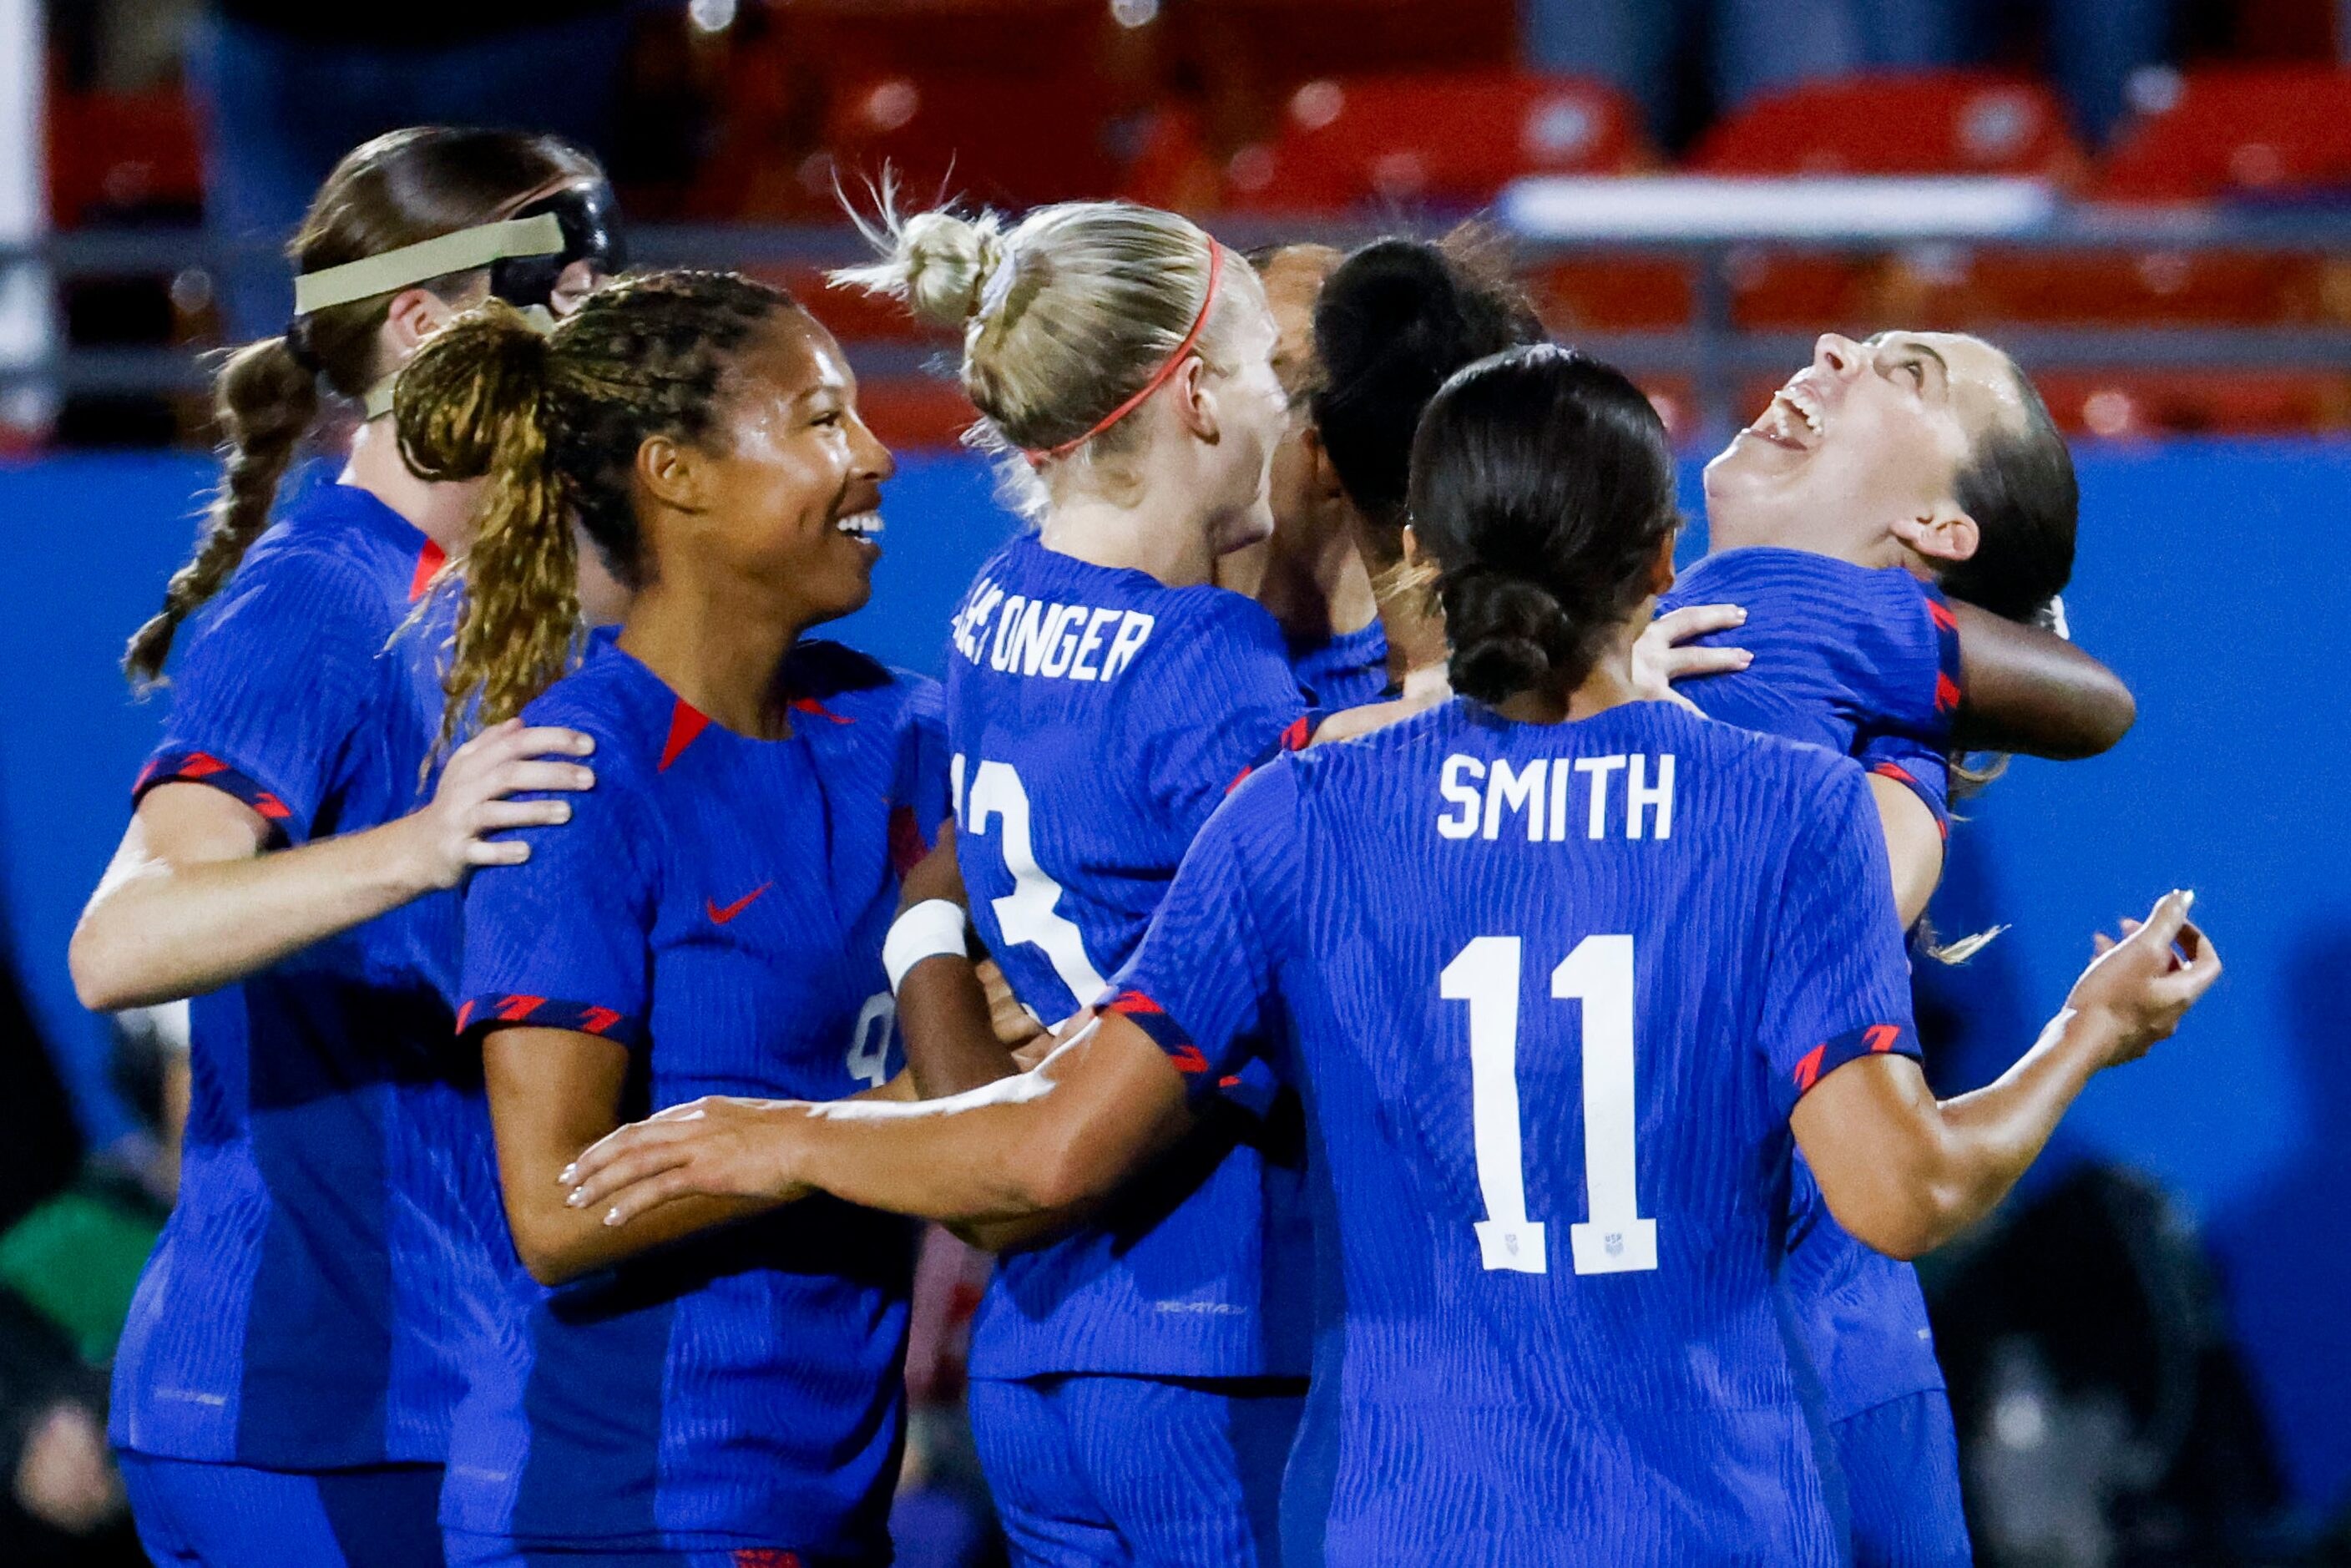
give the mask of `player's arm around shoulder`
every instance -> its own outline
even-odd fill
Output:
[[[509,723],[457,749],[430,802],[381,827],[303,842],[329,787],[329,761],[366,723],[389,721],[375,705],[378,607],[370,608],[349,565],[294,559],[235,584],[187,646],[165,742],[136,786],[131,820],[73,933],[68,960],[81,1003],[99,1012],[177,999],[226,985],[463,877],[466,866],[496,862],[481,835],[521,821],[560,821],[555,806],[505,801],[518,789],[580,789],[589,778],[581,736]]]

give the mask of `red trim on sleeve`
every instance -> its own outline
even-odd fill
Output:
[[[223,760],[208,753],[194,750],[160,753],[143,767],[134,781],[132,795],[133,808],[152,789],[170,782],[198,782],[221,791],[246,805],[271,826],[271,845],[282,845],[294,840],[288,828],[293,817],[292,810],[280,797]]]
[[[639,1042],[642,1031],[635,1019],[611,1007],[529,995],[490,993],[468,998],[457,1010],[455,1031],[463,1036],[479,1027],[485,1029],[501,1024],[528,1024],[532,1027],[568,1030],[612,1040],[632,1047]]]
[[[1849,1030],[1816,1046],[1797,1061],[1791,1074],[1798,1098],[1810,1091],[1823,1078],[1850,1061],[1873,1054],[1899,1054],[1917,1059],[1922,1050],[1908,1027],[1891,1023],[1879,1023]]]

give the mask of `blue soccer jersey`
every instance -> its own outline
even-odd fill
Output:
[[[1749,612],[1744,624],[1698,640],[1702,643],[1745,647],[1755,655],[1747,669],[1687,680],[1677,688],[1712,717],[1853,755],[1865,733],[1893,732],[1938,747],[1947,742],[1962,695],[1957,624],[1938,590],[1899,568],[1868,569],[1813,552],[1759,546],[1711,554],[1680,573],[1659,610],[1722,601],[1742,605]]]
[[[1901,569],[1867,569],[1812,552],[1758,547],[1710,555],[1683,573],[1660,608],[1724,601],[1747,609],[1746,623],[1708,639],[1750,648],[1756,658],[1747,669],[1684,682],[1677,688],[1712,717],[1854,756],[1873,774],[1892,779],[1917,795],[1947,831],[1949,728],[1962,695],[1956,623],[1938,591]],[[1916,1270],[1858,1243],[1829,1215],[1800,1158],[1790,1233],[1789,1293],[1822,1384],[1827,1417],[1837,1422],[1892,1399],[1944,1386]]]
[[[901,875],[946,813],[935,686],[826,643],[803,645],[789,662],[794,733],[776,741],[750,739],[708,722],[608,634],[597,634],[582,666],[528,707],[526,718],[592,734],[598,780],[562,826],[528,830],[528,862],[477,872],[465,894],[463,1028],[475,1037],[505,1022],[568,1029],[613,1039],[632,1057],[628,1119],[709,1093],[831,1100],[884,1083],[903,1061],[881,953]],[[557,1549],[793,1551],[810,1563],[880,1554],[901,1443],[902,1376],[914,1233],[904,1221],[820,1197],[627,1262],[557,1290],[533,1282],[507,1247],[490,1333],[478,1339],[452,1449],[442,1517],[453,1531]]]
[[[1273,619],[1256,602],[1220,588],[1168,588],[1144,573],[1081,563],[1023,536],[985,566],[954,621],[946,693],[957,800],[958,858],[975,924],[1019,999],[1050,1025],[1086,1006],[1135,946],[1192,839],[1238,779],[1288,731],[1294,745],[1305,710]],[[1245,1141],[1217,1160],[1207,1139],[1198,1158],[1175,1158],[1134,1184],[1096,1224],[1052,1245],[1006,1255],[976,1322],[970,1368],[976,1375],[1012,1378],[1075,1372],[1206,1377],[1305,1373],[1308,1345],[1294,1315],[1263,1310],[1302,1276],[1311,1247],[1291,1172]]]
[[[477,1070],[449,1036],[458,946],[455,895],[423,897],[191,1002],[193,1084],[179,1198],[131,1305],[115,1366],[111,1436],[118,1446],[152,1456],[304,1470],[443,1458],[460,1381],[457,1361],[482,1226],[497,1209]],[[185,636],[175,663],[171,714],[136,789],[195,780],[242,800],[269,823],[280,847],[377,826],[414,810],[440,714],[434,638],[401,629],[443,558],[425,535],[364,490],[319,482],[298,491]]]
[[[1388,647],[1383,624],[1376,619],[1364,627],[1310,644],[1290,644],[1291,670],[1310,706],[1326,713],[1380,702],[1389,694]]]
[[[1306,1098],[1326,1241],[1313,1394],[1284,1502],[1286,1542],[1342,1565],[1447,1561],[1511,1565],[1833,1562],[1838,1551],[1772,1299],[1790,1174],[1789,1112],[1819,1078],[1872,1051],[1915,1053],[1904,952],[1871,800],[1853,763],[1653,704],[1625,705],[1569,726],[1514,725],[1458,700],[1360,741],[1283,758],[1251,779],[1206,830],[1105,1005],[1146,1028],[1196,1085],[1233,1071],[1270,1030],[1274,1058]]]

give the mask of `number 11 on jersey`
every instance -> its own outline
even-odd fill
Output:
[[[1590,1218],[1571,1226],[1571,1252],[1577,1275],[1656,1270],[1656,1221],[1638,1216],[1633,1023],[1633,943],[1629,936],[1593,936],[1583,938],[1551,975],[1552,998],[1581,1001],[1581,1043],[1587,1214]],[[1475,1166],[1488,1217],[1475,1226],[1486,1270],[1548,1273],[1546,1227],[1528,1218],[1517,1063],[1522,944],[1519,937],[1489,936],[1473,939],[1441,973],[1440,995],[1468,1003]]]

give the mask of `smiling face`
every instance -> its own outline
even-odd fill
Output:
[[[723,570],[795,603],[811,626],[861,609],[870,596],[872,569],[881,554],[880,486],[895,471],[893,457],[865,426],[855,409],[855,381],[835,340],[804,311],[782,311],[744,348],[728,372],[722,415],[705,444],[707,508],[695,520],[695,547],[712,552]]]
[[[2022,426],[2026,415],[2018,371],[2002,352],[1971,336],[1888,331],[1862,342],[1832,334],[1820,339],[1812,362],[1781,388],[1762,414],[1708,466],[1705,477],[1710,543],[1715,549],[1769,544],[1809,549],[1874,566],[1904,559],[1903,543],[1964,517],[1954,496],[1959,476],[1987,431]],[[1975,536],[1970,528],[1950,549],[1972,552]]]

